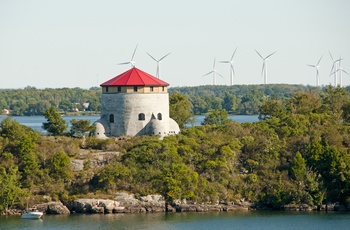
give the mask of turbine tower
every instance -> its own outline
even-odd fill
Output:
[[[216,74],[217,74],[223,78],[223,76],[216,71],[215,68],[216,58],[214,58],[213,69],[213,70],[208,73],[204,75],[203,76],[203,77],[208,75],[212,73],[213,73],[213,85],[216,85]]]
[[[276,51],[270,54],[264,58],[257,50],[255,50],[258,55],[260,56],[263,61],[262,72],[263,78],[264,76],[264,84],[267,84],[267,64],[268,58],[274,54],[275,52],[276,54]]]
[[[135,67],[136,62],[133,60],[135,54],[138,46],[137,44],[134,50],[133,54],[130,61],[128,62],[118,63],[118,65],[131,64],[131,68]]]
[[[160,76],[160,64],[162,60],[170,54],[170,53],[167,54],[158,60],[153,57],[153,56],[148,53],[147,53],[153,60],[157,62],[157,65],[156,76],[159,80]]]
[[[236,48],[230,60],[224,61],[220,61],[220,63],[229,63],[230,65],[230,84],[232,87],[233,83],[233,78],[235,74],[233,65],[235,61],[234,62],[233,58],[236,52],[237,48]]]
[[[316,85],[318,88],[319,84],[319,69],[318,68],[320,67],[319,64],[323,56],[323,54],[319,60],[316,65],[307,65],[316,69]]]

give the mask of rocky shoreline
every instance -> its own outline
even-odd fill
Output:
[[[123,193],[117,193],[115,199],[77,199],[64,204],[61,202],[50,202],[34,205],[32,208],[43,212],[48,215],[68,215],[72,213],[87,214],[135,213],[175,212],[223,212],[239,210],[271,210],[269,207],[263,206],[242,201],[235,203],[201,204],[188,204],[185,200],[179,201],[166,205],[164,198],[160,195],[150,195],[141,197],[137,200],[133,194]],[[313,207],[306,204],[296,205],[294,204],[284,205],[283,210],[288,211],[350,211],[350,205],[330,204],[319,207],[313,206]],[[0,214],[3,215],[21,215],[25,210],[12,209]]]

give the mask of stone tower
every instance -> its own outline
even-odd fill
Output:
[[[173,135],[180,132],[179,126],[174,120],[169,117],[169,97],[167,89],[169,84],[135,67],[101,84],[102,89],[101,106],[101,118],[95,122],[96,130],[95,135],[99,138],[103,138],[117,136],[123,136],[127,135],[131,136],[142,135],[158,135],[162,138],[168,135]]]

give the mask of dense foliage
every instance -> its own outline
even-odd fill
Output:
[[[22,202],[25,196],[46,195],[63,201],[76,197],[101,196],[105,194],[113,194],[117,191],[126,191],[141,195],[156,193],[163,195],[168,202],[178,199],[186,198],[188,202],[216,203],[223,201],[229,202],[243,199],[269,207],[278,209],[287,204],[300,204],[319,205],[329,202],[338,202],[350,205],[350,129],[349,125],[350,97],[347,91],[341,88],[326,87],[322,93],[315,91],[293,93],[292,98],[281,100],[273,97],[266,99],[259,109],[260,121],[255,123],[236,123],[225,119],[227,115],[224,110],[217,110],[207,116],[206,123],[201,126],[182,129],[181,134],[158,140],[157,136],[125,137],[114,139],[99,140],[92,137],[81,139],[61,136],[57,137],[42,136],[10,119],[4,120],[0,126],[0,185],[7,184],[9,189],[0,192],[0,210]],[[117,151],[121,153],[105,166],[93,166],[91,157],[96,150]],[[84,169],[73,172],[70,162],[75,158],[84,160]],[[82,148],[86,149],[84,155],[79,154]]]

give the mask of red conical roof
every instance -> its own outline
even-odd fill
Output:
[[[169,86],[169,84],[168,83],[157,78],[135,67],[133,67],[133,68],[103,83],[99,86],[152,86]]]

